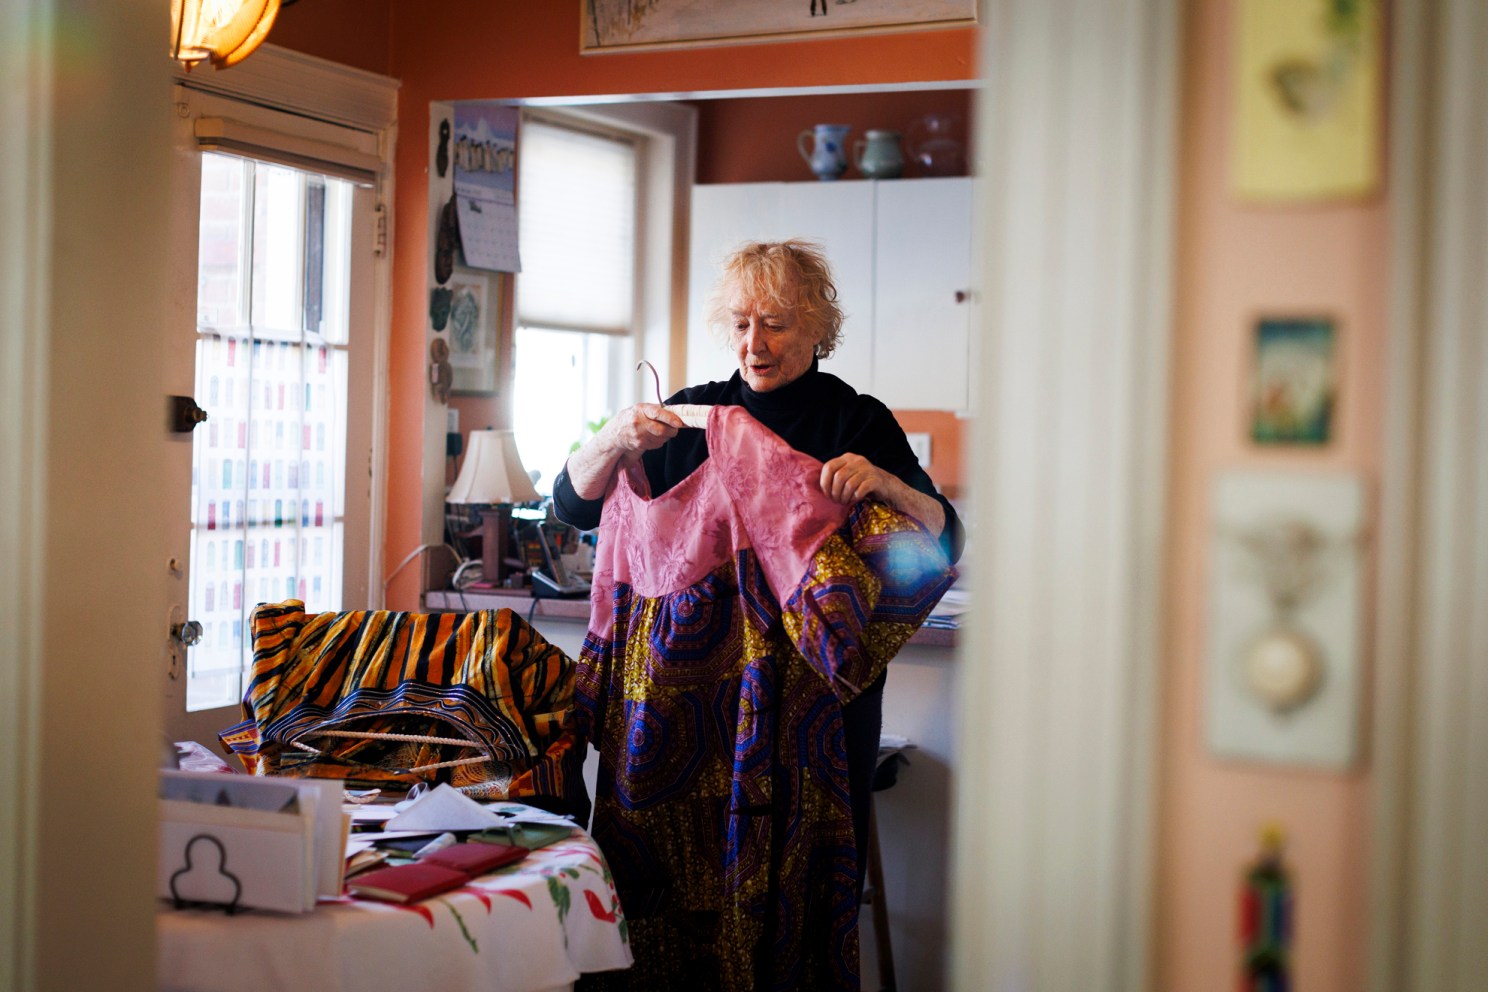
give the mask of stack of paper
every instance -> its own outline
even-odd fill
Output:
[[[350,808],[355,830],[348,843],[348,854],[364,861],[371,857],[366,853],[378,846],[395,846],[400,842],[447,834],[483,842],[515,845],[527,849],[536,849],[570,837],[575,826],[573,819],[515,802],[480,803],[447,784],[441,783],[411,799],[392,805],[358,805]],[[353,874],[364,865],[359,861],[349,865]]]
[[[343,785],[338,781],[271,778],[164,770],[160,772],[160,842],[157,895],[180,903],[304,912],[313,909],[319,896],[338,898],[344,882],[346,840],[350,821],[341,811]]]
[[[924,627],[954,629],[960,627],[960,618],[969,606],[970,596],[969,591],[953,585],[943,596],[925,623]]]

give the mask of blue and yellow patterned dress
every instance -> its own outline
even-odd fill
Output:
[[[857,989],[857,858],[849,798],[842,707],[878,677],[955,578],[939,543],[916,521],[876,501],[841,507],[818,490],[821,463],[791,448],[739,407],[719,405],[709,414],[707,460],[683,481],[655,500],[639,467],[623,468],[606,499],[598,544],[590,629],[579,659],[575,710],[579,730],[601,753],[593,831],[611,866],[632,933],[636,967],[609,983],[634,989]]]

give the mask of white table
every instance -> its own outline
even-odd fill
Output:
[[[303,989],[318,992],[409,992],[423,988],[451,992],[547,992],[570,987],[580,973],[626,968],[632,963],[627,930],[607,867],[591,837],[577,827],[570,839],[532,852],[522,861],[449,893],[409,906],[349,899],[322,902],[313,913],[297,915],[247,911],[230,916],[216,910],[176,910],[163,902],[157,920],[159,987],[184,992],[254,992]]]

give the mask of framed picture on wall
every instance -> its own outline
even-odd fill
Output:
[[[703,46],[788,38],[825,33],[847,33],[969,26],[976,24],[977,0],[777,0],[771,3],[744,3],[734,0],[578,0],[582,5],[581,51],[586,54],[670,46]]]
[[[1258,444],[1322,445],[1330,442],[1337,387],[1334,321],[1329,317],[1308,316],[1300,317],[1261,317],[1255,325],[1255,359],[1251,398],[1251,438]]]
[[[486,395],[495,394],[497,387],[497,291],[491,277],[483,273],[465,269],[456,269],[448,284],[450,295],[447,331],[449,338],[449,361],[453,375],[451,388],[454,393]]]
[[[1248,202],[1298,202],[1363,198],[1378,191],[1381,176],[1384,66],[1382,21],[1386,18],[1379,0],[1239,0],[1236,9],[1232,126],[1233,182],[1238,197]]]

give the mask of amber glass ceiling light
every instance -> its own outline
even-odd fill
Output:
[[[281,0],[171,0],[171,55],[189,69],[206,60],[220,68],[227,68],[241,61],[254,51],[269,33],[281,4]]]

